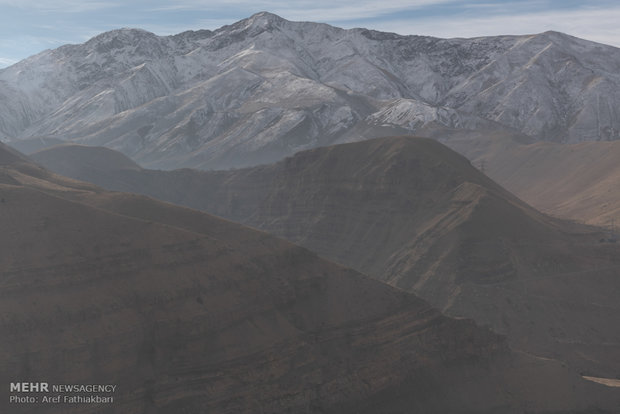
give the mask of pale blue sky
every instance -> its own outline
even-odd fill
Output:
[[[177,1],[159,0],[0,0],[0,67],[4,67],[33,54],[69,43],[81,43],[102,32],[123,27],[143,28],[159,35],[175,34],[190,29],[215,29],[242,19],[260,11],[269,11],[289,20],[322,22],[346,28],[363,27],[403,34],[431,35],[441,37],[468,37],[507,34],[527,34],[553,30],[620,47],[620,2],[613,0],[576,1],[572,0],[481,0],[469,1],[447,0],[309,0],[295,1],[265,0],[181,0]]]

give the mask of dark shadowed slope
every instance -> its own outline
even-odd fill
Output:
[[[209,204],[199,205],[200,200],[187,200],[208,211],[273,232],[314,250],[327,257],[367,273],[396,286],[416,292],[451,314],[471,317],[508,335],[514,346],[544,356],[564,359],[583,369],[615,376],[620,374],[620,328],[617,299],[620,292],[620,249],[614,245],[597,243],[602,235],[580,227],[553,220],[536,212],[481,174],[464,158],[432,141],[401,138],[335,147],[302,153],[274,166],[221,174],[220,185],[202,192]]]
[[[134,170],[141,170],[141,167],[123,154],[103,147],[90,147],[69,144],[67,145],[54,146],[51,150],[43,150],[32,155],[31,158],[43,165],[39,160],[46,160],[46,154],[50,154],[47,163],[54,164],[53,172],[68,177],[77,177],[81,180],[94,183],[105,180],[107,188],[123,188],[122,180],[117,182],[117,171]],[[54,158],[55,154],[60,155],[60,158]]]
[[[65,141],[58,138],[46,137],[34,137],[30,138],[11,142],[10,146],[24,154],[28,155],[41,150],[49,148],[66,143]]]
[[[0,142],[0,165],[7,165],[14,164],[20,162],[30,162],[24,155],[12,148]]]
[[[585,382],[557,363],[510,353],[501,337],[468,321],[447,318],[414,296],[325,261],[306,250],[262,233],[199,212],[132,195],[106,192],[94,186],[55,176],[0,147],[0,159],[13,160],[0,166],[0,206],[0,335],[0,376],[3,384],[28,378],[56,384],[117,384],[114,404],[106,406],[8,405],[7,387],[1,396],[3,412],[67,412],[156,413],[357,412],[364,410],[399,412],[588,412],[587,407],[605,408],[611,413],[620,400],[604,386]]]
[[[599,243],[602,233],[594,229],[552,219],[531,208],[484,176],[463,157],[430,139],[388,138],[307,151],[273,165],[226,172],[115,170],[115,179],[123,184],[122,189],[146,193],[163,199],[197,208],[277,234],[311,249],[326,257],[399,287],[416,292],[450,314],[470,317],[506,334],[514,347],[541,356],[563,359],[586,373],[603,376],[620,375],[620,328],[617,299],[620,294],[620,249],[615,244]]]

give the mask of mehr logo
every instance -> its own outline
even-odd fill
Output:
[[[17,392],[28,393],[33,392],[38,393],[45,392],[49,392],[49,387],[48,383],[44,382],[20,382],[16,383],[10,383],[10,392]]]

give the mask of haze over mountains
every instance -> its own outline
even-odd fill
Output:
[[[452,412],[610,412],[620,403],[620,395],[612,389],[578,379],[576,373],[557,363],[511,352],[502,338],[470,321],[449,319],[416,297],[323,260],[308,251],[268,235],[205,214],[135,195],[107,192],[95,186],[53,175],[0,144],[0,219],[3,232],[0,241],[2,332],[1,377],[6,384],[15,378],[38,378],[54,383],[113,383],[119,388],[114,405],[90,407],[88,412],[283,412],[409,412],[413,409],[431,413]],[[10,405],[11,412],[58,412],[59,405]],[[62,405],[63,412],[84,412],[85,407]]]
[[[433,140],[408,137],[379,139],[301,152],[276,164],[229,171],[204,172],[186,169],[173,171],[143,170],[130,160],[108,150],[79,146],[59,146],[33,155],[34,159],[51,169],[76,178],[88,180],[111,189],[141,193],[208,212],[273,233],[317,252],[323,256],[393,285],[417,293],[449,314],[469,317],[506,335],[514,347],[537,355],[569,362],[575,369],[595,375],[615,377],[620,373],[620,326],[618,322],[620,246],[603,241],[610,236],[602,230],[554,219],[537,212],[479,172],[466,159]]]
[[[104,33],[83,44],[46,51],[0,71],[0,139],[31,155],[30,159],[0,143],[0,294],[2,298],[0,365],[4,384],[26,376],[57,382],[120,382],[119,405],[93,408],[93,412],[151,412],[464,413],[617,413],[620,391],[581,380],[580,375],[620,379],[620,246],[607,230],[547,216],[524,202],[557,215],[600,225],[620,213],[615,187],[618,128],[620,50],[557,33],[448,40],[287,21],[269,13],[260,13],[228,27],[163,37],[133,28]],[[111,192],[76,178],[113,190],[149,195],[176,205],[133,194]],[[415,133],[431,139],[392,135]]]
[[[441,39],[419,36],[402,36],[362,29],[345,30],[322,24],[290,22],[268,13],[261,13],[219,30],[183,33],[163,38],[141,30],[124,29],[102,34],[81,45],[71,45],[40,53],[0,72],[0,137],[27,154],[65,140],[119,150],[145,167],[171,169],[185,167],[212,169],[247,166],[276,161],[304,149],[383,136],[410,134],[433,137],[468,157],[477,165],[485,164],[487,174],[533,206],[559,216],[598,225],[609,225],[612,219],[620,221],[620,209],[615,207],[613,161],[604,165],[594,158],[610,146],[592,144],[581,146],[570,164],[536,146],[534,158],[521,146],[542,140],[557,143],[618,140],[620,50],[553,32],[527,36],[504,36],[470,39]]]
[[[461,129],[485,129],[518,131],[533,139],[563,142],[610,140],[618,138],[620,50],[553,32],[527,36],[507,36],[448,40],[417,36],[405,36],[362,29],[345,30],[323,24],[291,22],[269,13],[260,13],[234,24],[212,31],[187,32],[162,38],[141,30],[123,29],[100,35],[81,45],[70,45],[38,54],[0,72],[0,131],[5,141],[38,136],[53,137],[120,150],[145,166],[160,168],[196,167],[211,168],[251,165],[279,160],[302,149],[405,131],[414,132],[424,126],[438,125]]]

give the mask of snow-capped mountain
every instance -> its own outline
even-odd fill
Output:
[[[363,130],[382,129],[413,132],[434,123],[452,128],[506,128],[522,132],[538,140],[568,142],[620,139],[620,49],[550,32],[535,35],[453,39],[398,35],[362,29],[344,30],[324,24],[288,21],[265,12],[214,31],[187,32],[163,38],[142,30],[125,29],[104,33],[80,45],[69,45],[41,53],[0,71],[0,139],[7,141],[39,136],[53,137],[117,149],[148,166],[162,168],[185,166],[212,168],[249,165],[276,160],[302,149],[360,139]]]

